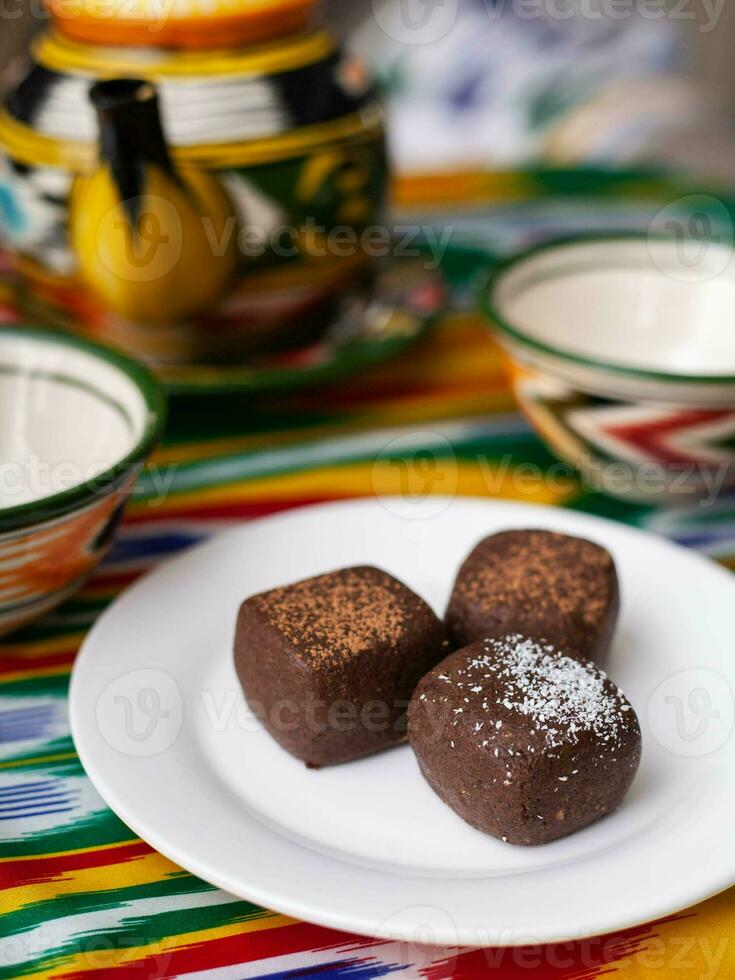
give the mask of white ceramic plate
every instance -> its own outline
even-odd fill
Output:
[[[732,731],[735,660],[732,655],[735,578],[697,555],[627,527],[561,510],[488,501],[432,498],[416,506],[391,498],[309,508],[242,526],[168,563],[127,592],[96,624],[76,662],[71,689],[71,720],[76,746],[88,773],[111,808],[135,831],[172,860],[226,891],[309,921],[378,937],[452,945],[513,945],[568,940],[613,931],[672,913],[723,890],[735,882],[735,742]],[[622,579],[623,612],[609,670],[639,712],[644,736],[643,762],[630,793],[619,811],[574,836],[544,847],[517,848],[480,834],[444,806],[423,780],[407,745],[340,767],[311,772],[278,747],[245,709],[231,662],[232,628],[240,601],[250,593],[341,566],[372,562],[401,577],[442,612],[459,562],[480,536],[508,527],[545,527],[590,537],[613,551]]]

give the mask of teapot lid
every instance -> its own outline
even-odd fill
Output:
[[[90,44],[198,49],[229,48],[258,43],[304,31],[312,25],[319,0],[163,0],[127,0],[115,4],[107,0],[44,0],[58,28],[68,37]]]

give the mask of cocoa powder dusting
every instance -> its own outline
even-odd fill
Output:
[[[475,561],[460,585],[461,591],[470,600],[480,601],[490,599],[499,605],[518,603],[519,597],[529,606],[562,614],[575,614],[591,625],[596,625],[605,613],[609,599],[604,576],[598,574],[610,570],[612,563],[608,553],[593,543],[549,532],[528,532],[527,540],[520,542],[509,537],[506,546],[499,550],[497,536],[493,541],[494,553],[492,562]]]
[[[361,567],[334,572],[265,593],[251,600],[258,612],[306,657],[314,664],[333,662],[353,657],[373,647],[377,643],[394,648],[399,642],[409,622],[407,590],[399,582],[377,568]]]

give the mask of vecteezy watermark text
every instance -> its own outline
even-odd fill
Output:
[[[405,734],[408,699],[388,701],[376,699],[361,703],[342,698],[329,701],[314,697],[306,697],[300,701],[284,697],[268,705],[253,699],[247,705],[238,691],[230,690],[218,695],[212,691],[202,691],[202,704],[209,724],[213,731],[222,733],[233,726],[244,731],[256,730],[261,722],[266,723],[270,730],[285,733],[304,731],[314,735],[322,735],[329,731],[343,734],[357,731]]]
[[[0,503],[8,507],[17,506],[31,501],[44,499],[84,485],[93,495],[105,496],[110,490],[110,460],[89,462],[85,464],[73,461],[57,461],[53,463],[43,459],[37,453],[29,453],[24,459],[0,463]],[[144,497],[149,507],[160,506],[171,492],[178,468],[177,464],[159,465],[150,462],[144,467],[145,487],[137,483],[131,494]]]
[[[423,905],[399,908],[383,921],[377,931],[379,935],[404,939],[399,946],[391,947],[391,957],[404,969],[416,971],[426,970],[439,961],[447,975],[457,972],[454,965],[466,956],[473,972],[508,973],[516,977],[535,973],[587,975],[621,961],[640,970],[642,975],[658,972],[667,977],[696,975],[701,980],[715,980],[723,975],[721,970],[733,943],[729,936],[711,937],[695,930],[679,928],[661,935],[649,935],[632,945],[626,932],[588,938],[583,932],[565,942],[546,943],[523,932],[524,944],[518,944],[520,930],[511,928],[497,929],[477,927],[468,938],[466,928],[462,929],[464,949],[459,948],[460,932],[457,923],[447,910],[436,906]],[[374,955],[379,956],[388,939],[376,939],[373,947]]]
[[[718,26],[726,0],[482,0],[474,5],[474,10],[483,9],[488,19],[493,22],[505,16],[514,16],[521,21],[534,21],[543,20],[571,29],[577,24],[598,24],[606,26],[635,18],[645,21],[667,21],[692,23],[700,33],[709,33]],[[373,0],[373,17],[383,32],[394,40],[406,45],[425,45],[438,42],[452,30],[461,10],[461,0]]]
[[[206,688],[199,691],[197,712],[211,732],[221,734],[236,731],[253,733],[263,725],[272,733],[287,736],[295,733],[317,736],[354,733],[389,734],[402,738],[406,735],[409,699],[372,699],[365,701],[342,698],[328,699],[306,694],[301,700],[283,696],[268,703],[252,698],[246,701],[238,688],[218,690]],[[692,668],[665,677],[649,695],[645,717],[651,736],[671,754],[690,758],[716,754],[730,741],[735,721],[735,702],[727,679],[717,671]],[[184,700],[176,679],[161,670],[141,669],[121,675],[104,689],[96,705],[97,724],[104,738],[122,754],[136,756],[160,755],[176,742],[184,724]],[[425,712],[425,739],[433,744],[444,737],[460,709],[438,703]]]
[[[226,254],[234,239],[241,255],[246,258],[257,258],[269,253],[281,258],[292,258],[303,255],[313,258],[349,258],[361,253],[369,258],[396,257],[424,258],[424,267],[429,270],[438,268],[450,243],[453,232],[452,225],[439,228],[429,225],[396,224],[391,227],[375,224],[360,230],[348,225],[325,226],[318,223],[312,218],[307,218],[299,225],[282,224],[270,229],[255,225],[242,225],[233,217],[226,221],[222,233],[218,233],[210,219],[205,217],[203,223],[207,239],[214,255],[219,256]]]
[[[213,257],[220,258],[235,250],[243,260],[252,261],[267,256],[283,259],[333,259],[342,260],[358,257],[373,259],[392,257],[419,259],[426,271],[434,271],[441,265],[454,233],[453,225],[436,226],[404,223],[374,224],[359,228],[349,224],[326,225],[309,216],[299,223],[258,224],[244,221],[231,214],[220,226],[210,216],[204,215],[200,218],[205,239]],[[174,204],[156,195],[142,195],[127,202],[136,205],[135,225],[130,218],[121,221],[117,207],[108,212],[100,226],[105,241],[112,235],[119,235],[128,260],[124,272],[116,265],[113,271],[125,278],[136,281],[152,281],[168,273],[178,262],[183,251],[184,224]],[[137,247],[130,254],[131,238]],[[165,228],[161,220],[160,215],[165,215]]]
[[[135,0],[95,0],[91,4],[82,0],[55,0],[53,13],[68,22],[77,20],[84,16],[89,16],[91,10],[98,21],[115,21],[121,19],[139,20],[140,4]],[[34,19],[47,19],[48,13],[45,0],[0,0],[0,19],[16,20],[24,16]],[[179,0],[151,0],[147,6],[148,18],[142,28],[154,34],[163,29],[180,8]],[[202,4],[203,9],[207,9],[214,4]]]
[[[625,21],[636,17],[648,21],[669,21],[693,23],[700,33],[710,33],[718,26],[726,0],[480,0],[489,20],[494,21],[509,13],[524,21],[546,20],[563,25],[579,21],[598,23]],[[455,24],[461,7],[460,0],[373,0],[373,16],[385,34],[402,43],[412,45],[433,43],[446,36]],[[43,0],[0,0],[0,20],[17,20],[24,16],[34,19],[46,19],[48,14]],[[143,28],[153,34],[163,30],[175,14],[178,6],[177,0],[150,0],[148,21]],[[137,8],[136,0],[96,0],[93,7],[97,19],[111,21],[132,16]],[[88,12],[89,5],[76,0],[55,0],[54,12],[69,22],[78,19]]]
[[[515,498],[546,496],[560,498],[579,491],[627,496],[637,500],[654,500],[666,496],[703,507],[711,506],[735,477],[735,461],[715,463],[643,461],[639,462],[605,461],[584,453],[574,464],[558,460],[543,466],[508,453],[499,456],[477,453],[473,458],[477,465],[484,489],[491,496],[511,495]],[[375,458],[372,471],[372,488],[375,495],[384,500],[387,507],[405,517],[414,516],[423,519],[441,512],[459,490],[459,465],[451,443],[436,435],[431,443],[421,434],[424,444],[419,446],[412,436],[403,436],[389,442]],[[417,509],[415,516],[410,511],[415,505]]]
[[[554,21],[568,21],[575,18],[588,21],[620,21],[638,17],[647,20],[695,21],[702,32],[709,32],[716,27],[725,5],[725,0],[483,0],[489,19],[498,19],[509,7],[519,19],[532,20],[544,18]]]

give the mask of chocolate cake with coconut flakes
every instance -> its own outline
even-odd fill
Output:
[[[501,637],[514,632],[545,639],[572,656],[591,660],[603,666],[610,646],[619,610],[619,587],[614,561],[606,549],[590,541],[546,530],[509,530],[489,536],[479,543],[467,558],[459,571],[445,618],[449,637],[455,649],[489,637]]]
[[[254,712],[281,746],[313,768],[348,761],[398,742],[406,738],[406,709],[416,684],[449,651],[444,626],[429,606],[403,583],[378,568],[363,566],[336,571],[251,597],[241,605],[235,636],[235,667],[245,695]]]
[[[551,644],[516,634],[481,641],[450,655],[424,677],[414,693],[409,710],[409,738],[423,774],[439,797],[475,828],[513,844],[530,845],[546,843],[575,832],[615,809],[628,791],[640,762],[641,736],[637,715],[621,691],[594,664],[567,656]]]

